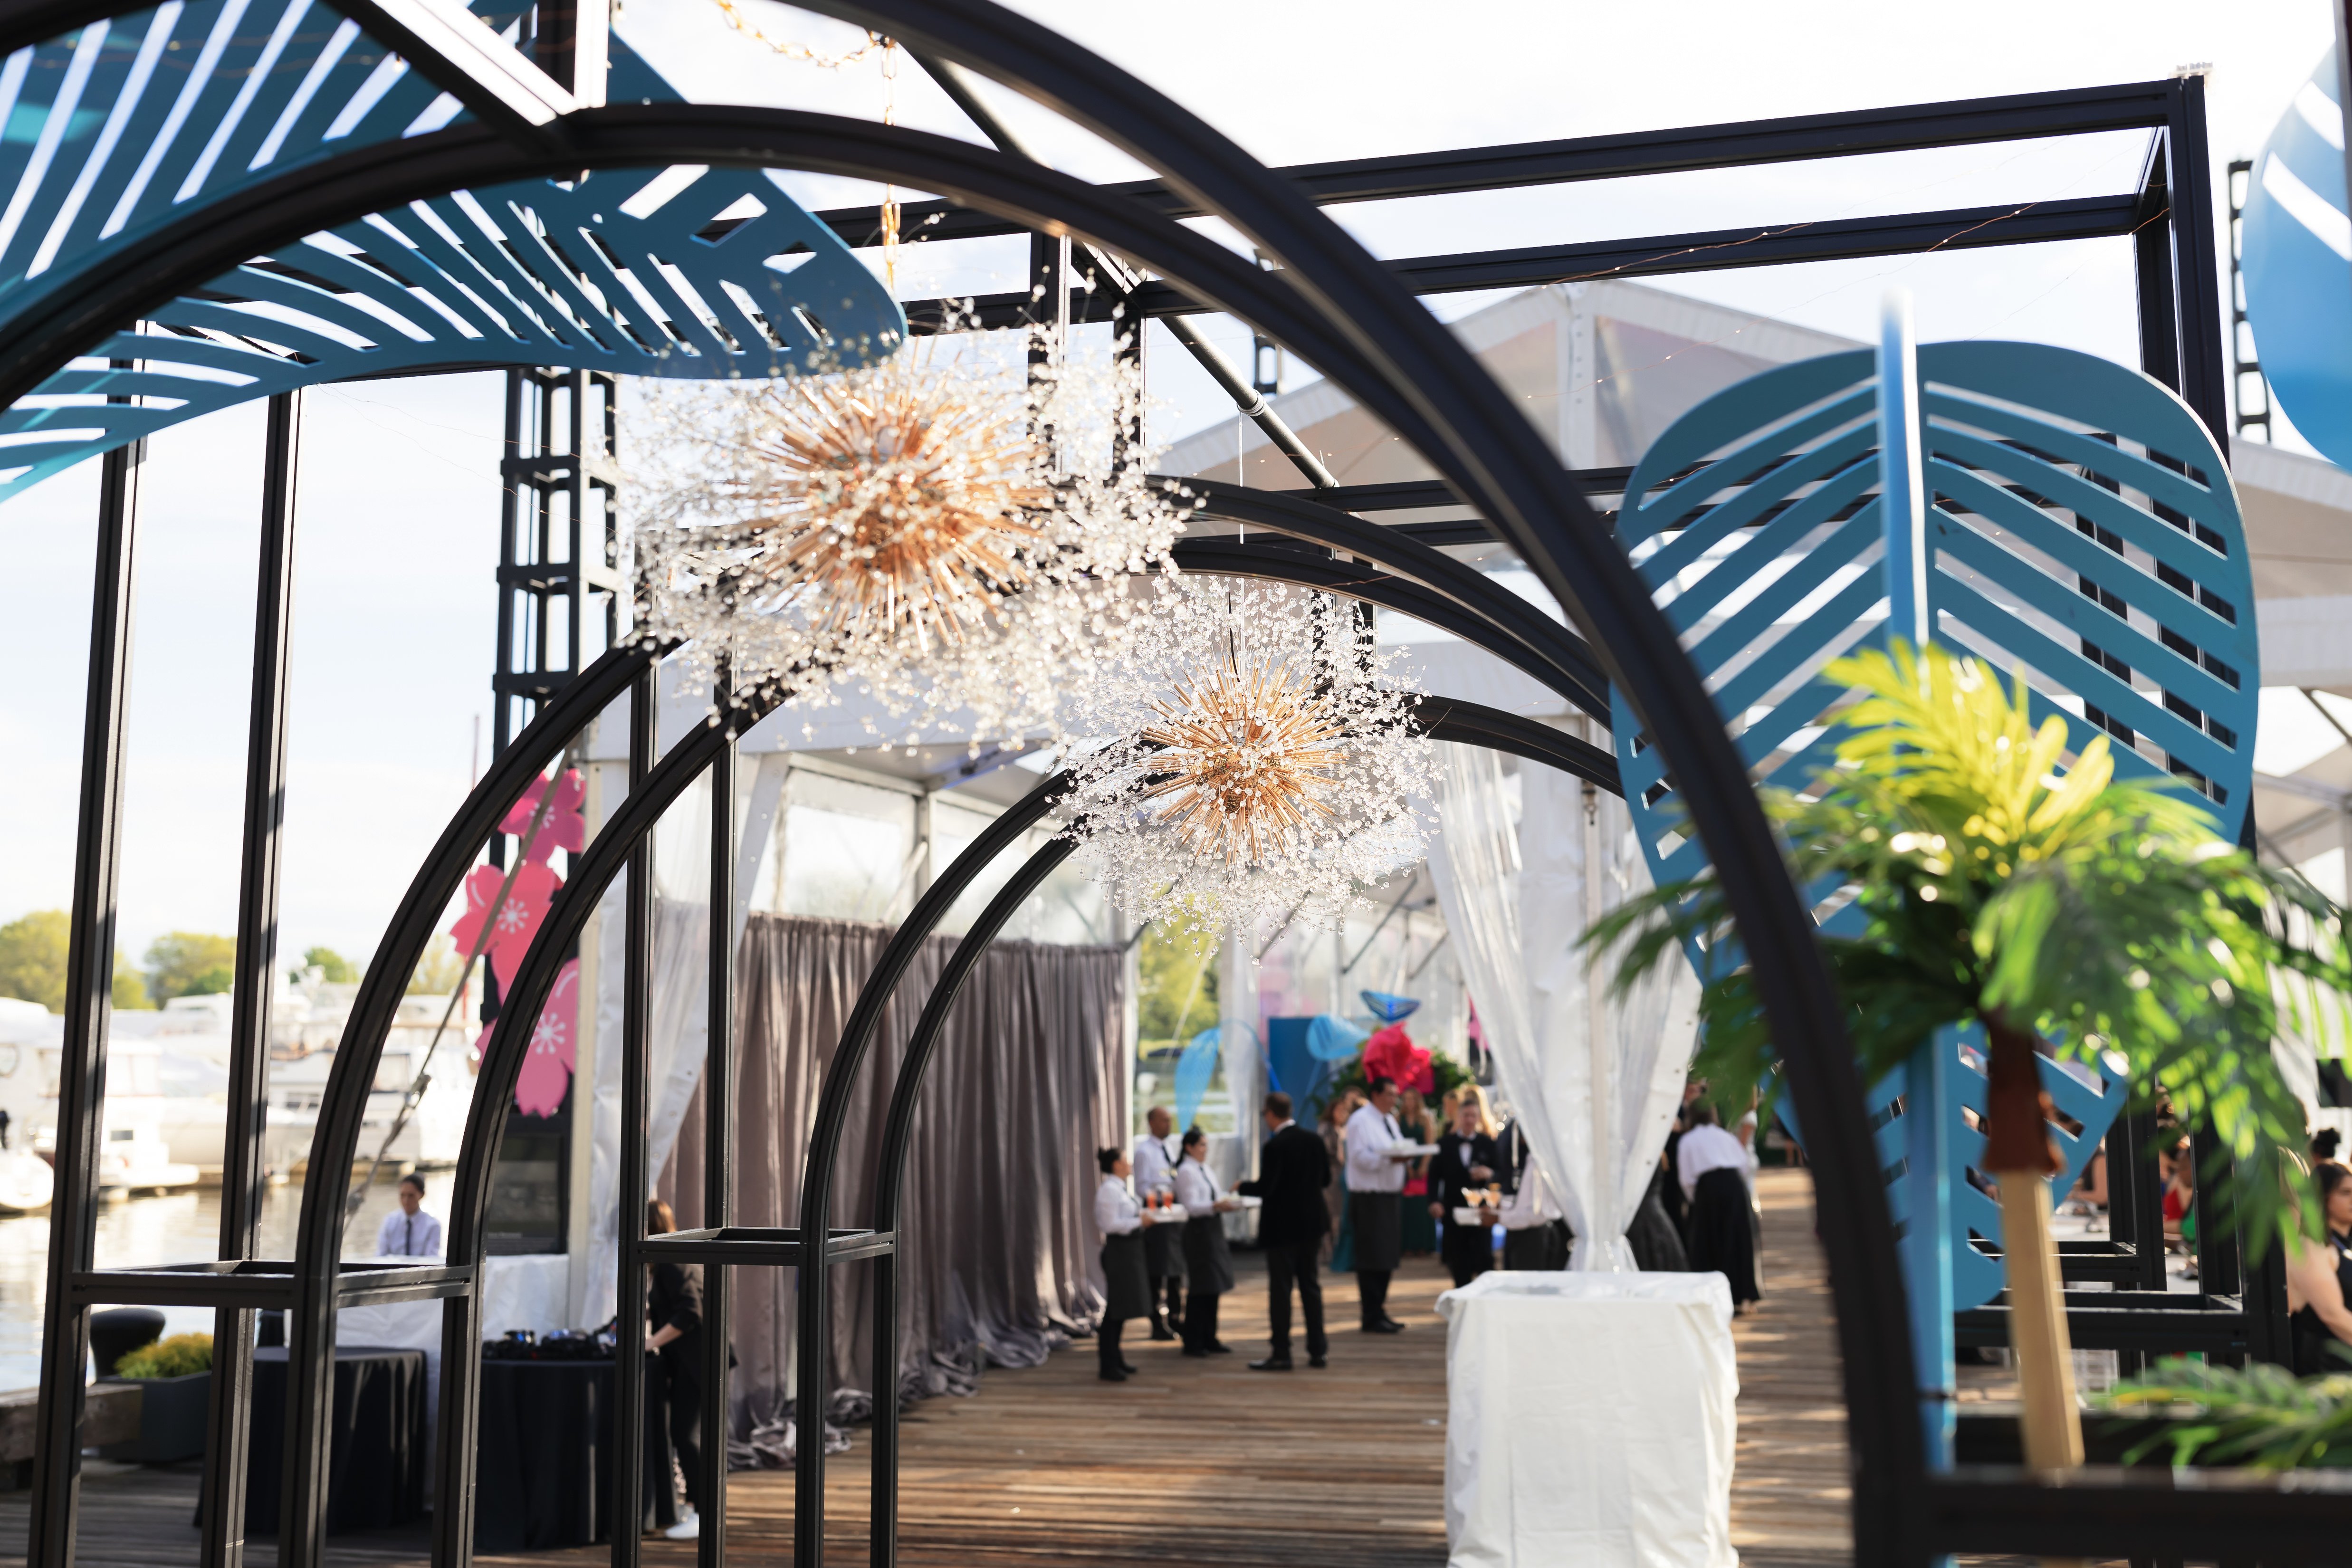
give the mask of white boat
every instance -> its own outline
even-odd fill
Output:
[[[99,1184],[103,1196],[125,1197],[142,1193],[161,1194],[195,1185],[201,1177],[198,1167],[193,1163],[173,1161],[169,1145],[152,1129],[121,1124],[116,1120],[117,1105],[110,1095],[109,1115],[100,1154]]]
[[[54,1177],[50,1164],[30,1152],[12,1152],[0,1155],[0,1215],[45,1211],[52,1202]]]

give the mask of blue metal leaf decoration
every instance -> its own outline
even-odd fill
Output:
[[[1178,1059],[1175,1075],[1176,1121],[1180,1129],[1194,1126],[1198,1110],[1214,1074],[1221,1057],[1222,1024],[1198,1032],[1186,1046]]]
[[[1395,1024],[1412,1015],[1422,1005],[1421,1000],[1366,988],[1359,993],[1369,1009],[1384,1023]]]
[[[2251,572],[2234,488],[2209,435],[2179,398],[2143,374],[2075,351],[2027,343],[1959,342],[1919,350],[1930,561],[1928,600],[1937,642],[2026,678],[2034,718],[2063,713],[2076,748],[2107,732],[2121,776],[2174,773],[2198,784],[2223,837],[2237,838],[2249,800],[2260,671]],[[1820,673],[1834,657],[1885,642],[1873,355],[1862,350],[1776,368],[1728,388],[1685,414],[1646,451],[1629,484],[1617,531],[1704,675],[1759,782],[1795,789],[1829,765],[1834,740],[1825,728],[1848,694]],[[1692,877],[1704,865],[1656,753],[1619,693],[1612,715],[1627,797],[1651,871],[1661,882]],[[1847,929],[1843,910],[1823,910],[1830,931]]]
[[[2352,466],[2352,216],[2347,216],[2344,118],[2337,102],[2336,52],[2332,47],[2322,58],[2265,142],[2252,170],[2242,222],[2241,259],[2247,304],[2265,380],[2295,428],[2338,466]]]
[[[759,172],[600,171],[577,183],[528,182],[414,204],[261,257],[101,345],[0,416],[0,498],[93,454],[229,405],[320,382],[430,369],[546,364],[688,378],[776,375],[800,370],[821,348],[847,360],[890,352],[905,334],[904,313],[841,240]],[[0,321],[32,312],[77,268],[238,188],[360,145],[422,133],[459,117],[458,106],[319,0],[172,0],[12,55],[0,67]],[[674,101],[680,96],[615,38],[610,95]],[[477,12],[512,37],[521,24],[512,8],[485,4]]]

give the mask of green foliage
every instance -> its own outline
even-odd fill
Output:
[[[116,1363],[115,1376],[140,1379],[179,1377],[210,1371],[213,1358],[213,1336],[207,1333],[193,1332],[171,1336],[125,1354]]]
[[[70,921],[67,910],[35,911],[0,927],[0,994],[37,1003],[54,1012],[63,1012],[66,993]],[[127,958],[117,952],[111,984],[112,1004],[117,1010],[152,1010],[153,1005],[140,976],[130,968]]]
[[[155,1004],[150,996],[143,978],[130,966],[128,959],[118,952],[111,981],[111,1005],[118,1011],[155,1011]]]
[[[467,964],[464,956],[457,952],[454,939],[444,933],[436,936],[428,945],[405,987],[406,994],[446,996],[454,994],[465,979]]]
[[[1219,1022],[1217,960],[1219,946],[1213,936],[1161,921],[1153,925],[1141,938],[1138,952],[1139,977],[1139,1037],[1141,1042],[1183,1042]]]
[[[2095,1406],[2119,1414],[2168,1417],[2171,1425],[2125,1455],[2127,1464],[2168,1445],[2176,1467],[2201,1459],[2210,1464],[2237,1464],[2262,1469],[2352,1466],[2352,1369],[2298,1380],[2285,1369],[2258,1362],[2238,1369],[2180,1357],[2165,1359],[2149,1371],[2093,1398]]]
[[[68,960],[69,917],[65,910],[43,910],[30,913],[0,927],[0,994],[37,1003],[54,1012],[63,1011]]]
[[[230,937],[186,931],[173,931],[156,939],[145,954],[147,989],[158,1006],[178,996],[221,994],[232,988],[236,942]]]
[[[1874,651],[1831,665],[1826,675],[1867,694],[1841,719],[1837,762],[1803,796],[1775,793],[1766,803],[1788,835],[1791,877],[1817,900],[1841,887],[1852,890],[1865,920],[1860,938],[1822,938],[1866,1075],[1875,1079],[1941,1024],[1985,1020],[2036,1031],[2084,1060],[2120,1051],[2137,1085],[2161,1085],[2184,1121],[2210,1122],[2221,1137],[2214,1176],[2233,1161],[2267,1170],[2230,1184],[2255,1247],[2291,1219],[2276,1172],[2277,1151],[2302,1145],[2304,1110],[2277,1075],[2269,1042],[2284,1026],[2341,1039],[2348,981],[2340,910],[2300,880],[2270,870],[2219,838],[2179,780],[2119,782],[2105,736],[2092,742],[2061,777],[2066,727],[2055,716],[2033,729],[2021,679],[2012,700],[1977,662],[1899,646],[1894,658]],[[1616,981],[1621,990],[1696,934],[1710,949],[1734,933],[1713,869],[1623,905],[1586,936],[1592,953],[1629,939]],[[1751,974],[1744,968],[1714,977],[1702,994],[1706,1044],[1696,1067],[1725,1104],[1742,1104],[1751,1085],[1770,1092],[1773,1052]]]
[[[324,946],[313,946],[304,952],[302,963],[294,976],[299,981],[309,969],[316,968],[320,971],[322,980],[331,984],[357,984],[362,977],[360,970],[334,950]]]

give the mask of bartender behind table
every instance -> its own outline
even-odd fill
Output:
[[[687,1502],[675,1522],[662,1532],[670,1539],[693,1540],[699,1536],[698,1510],[703,1500],[704,1468],[701,1447],[702,1363],[702,1271],[699,1266],[664,1260],[649,1265],[648,1324],[646,1350],[658,1354],[647,1391],[648,1403],[658,1398],[667,1407],[668,1441],[684,1479]],[[658,1198],[647,1200],[647,1236],[667,1235],[677,1229],[672,1209]],[[652,1495],[658,1519],[660,1500],[669,1493],[667,1457],[648,1452]],[[655,1447],[656,1433],[648,1431],[648,1448]]]
[[[1402,1194],[1408,1162],[1390,1157],[1391,1147],[1405,1143],[1394,1114],[1399,1097],[1393,1080],[1382,1075],[1370,1081],[1370,1100],[1351,1116],[1346,1130],[1347,1170],[1362,1332],[1395,1333],[1405,1328],[1387,1314],[1385,1303],[1391,1279],[1402,1256]]]
[[[1151,1300],[1151,1340],[1166,1341],[1180,1337],[1183,1325],[1186,1270],[1178,1226],[1153,1226],[1143,1233],[1143,1246],[1147,1279]],[[1132,1165],[1135,1193],[1147,1207],[1161,1194],[1164,1201],[1174,1202],[1174,1173],[1181,1158],[1181,1144],[1173,1135],[1173,1119],[1165,1108],[1154,1106],[1147,1112],[1148,1133],[1134,1142]]]

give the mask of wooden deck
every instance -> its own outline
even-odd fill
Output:
[[[1181,1359],[1170,1344],[1138,1343],[1129,1352],[1144,1375],[1122,1386],[1097,1382],[1091,1345],[1076,1344],[1037,1370],[990,1372],[976,1398],[926,1401],[906,1419],[901,1559],[911,1568],[1007,1568],[1154,1561],[1251,1568],[1345,1563],[1355,1568],[1440,1568],[1446,1559],[1442,1508],[1444,1331],[1433,1304],[1444,1281],[1433,1260],[1413,1262],[1395,1283],[1391,1306],[1411,1331],[1390,1338],[1358,1333],[1351,1277],[1326,1280],[1335,1342],[1328,1371],[1253,1374],[1241,1363],[1264,1350],[1265,1292],[1246,1258],[1241,1288],[1226,1299],[1223,1337],[1242,1353],[1204,1363]],[[1733,1508],[1734,1538],[1750,1568],[1843,1563],[1849,1560],[1844,1425],[1821,1260],[1813,1241],[1810,1182],[1802,1172],[1764,1173],[1766,1304],[1738,1323],[1741,1427]],[[82,1568],[147,1568],[195,1562],[194,1466],[162,1470],[101,1466],[84,1482]],[[730,1557],[751,1564],[789,1561],[792,1489],[787,1473],[755,1471],[729,1481]],[[830,1468],[827,1560],[851,1568],[866,1563],[866,1453],[864,1434]],[[425,1559],[424,1531],[334,1540],[329,1561],[354,1568],[410,1568]],[[21,1562],[27,1500],[0,1494],[0,1564]],[[583,1565],[609,1560],[601,1547],[486,1561]],[[645,1543],[646,1563],[687,1568],[692,1547],[653,1539]],[[274,1548],[256,1541],[247,1562],[270,1568]]]

